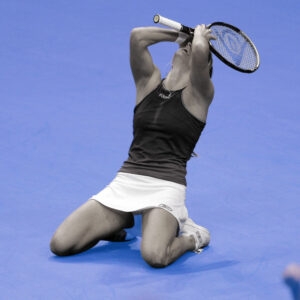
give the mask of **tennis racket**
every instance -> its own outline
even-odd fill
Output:
[[[215,22],[205,27],[210,29],[217,40],[209,40],[210,51],[215,54],[219,59],[227,65],[238,71],[246,73],[251,73],[257,70],[260,64],[259,54],[254,44],[248,36],[238,28],[232,25],[222,22]],[[153,19],[154,23],[158,23],[190,35],[194,34],[194,29],[186,26],[180,23],[157,14]]]

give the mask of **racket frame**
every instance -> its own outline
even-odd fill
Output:
[[[229,61],[220,54],[214,47],[209,40],[209,46],[212,53],[216,56],[224,63],[234,69],[241,72],[246,73],[251,73],[255,72],[258,68],[260,64],[260,57],[258,51],[256,47],[249,37],[242,31],[237,27],[227,23],[218,21],[220,22],[213,22],[205,27],[210,28],[215,25],[224,26],[231,29],[241,35],[248,43],[253,50],[255,54],[256,58],[256,63],[255,67],[251,69],[247,69],[241,68],[234,64]],[[190,27],[184,25],[178,22],[164,17],[158,14],[156,14],[153,18],[154,23],[158,23],[182,32],[189,34],[194,34],[194,29]]]
[[[213,54],[217,56],[220,60],[232,68],[238,71],[246,73],[251,73],[255,72],[258,68],[260,64],[260,57],[258,51],[256,47],[250,38],[241,30],[235,26],[232,25],[224,22],[218,21],[219,22],[214,22],[208,25],[207,24],[207,28],[211,28],[213,26],[217,25],[226,27],[231,29],[241,35],[248,43],[254,52],[256,57],[256,63],[253,69],[247,69],[241,68],[224,58],[214,47],[210,40],[209,43],[210,49]]]

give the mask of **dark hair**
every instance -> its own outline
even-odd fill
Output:
[[[194,36],[193,35],[189,35],[180,45],[180,47],[185,47],[188,43],[192,43],[193,41]]]

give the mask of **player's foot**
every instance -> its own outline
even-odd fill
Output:
[[[186,222],[184,224],[182,228],[181,233],[183,236],[193,236],[195,240],[195,247],[193,251],[196,253],[200,253],[203,249],[205,247],[209,244],[210,240],[210,236],[209,231],[205,228],[196,224],[189,218],[188,218]]]

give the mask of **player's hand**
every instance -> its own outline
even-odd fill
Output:
[[[211,30],[203,24],[199,25],[198,25],[195,27],[194,36],[206,38],[205,39],[208,41],[212,40],[216,40],[216,37],[213,35]]]

